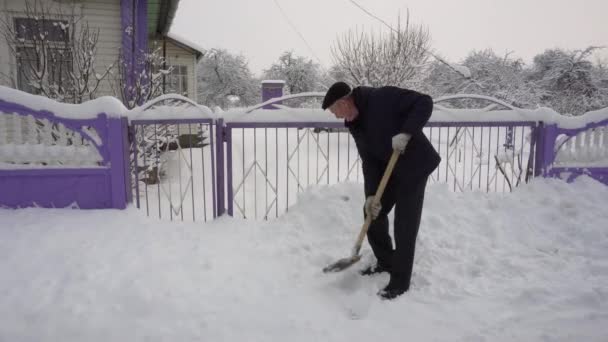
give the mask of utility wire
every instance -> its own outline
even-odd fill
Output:
[[[273,0],[274,3],[281,13],[284,18],[290,26],[295,33],[297,34],[307,47],[309,51],[319,64],[320,67],[324,69],[323,64],[310,45],[303,35],[297,28],[293,22],[289,17],[285,11],[281,6],[277,0]],[[328,86],[324,84],[321,84],[326,88],[328,88]],[[328,73],[326,73],[329,77],[333,79]]]
[[[321,63],[320,59],[318,57],[315,53],[311,46],[307,41],[300,31],[297,28],[293,22],[281,6],[277,0],[272,0],[280,11],[284,18],[290,26],[294,32],[298,35],[305,44],[315,59],[320,63]]]

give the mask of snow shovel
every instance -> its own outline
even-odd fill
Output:
[[[351,256],[339,260],[323,268],[323,273],[337,272],[341,271],[351,266],[360,260],[361,256],[359,253],[365,236],[372,221],[371,215],[367,215],[364,223],[360,231],[354,247],[353,247]],[[394,168],[400,154],[398,151],[394,150],[382,178],[376,193],[373,199],[374,202],[379,202],[381,199],[386,186]]]

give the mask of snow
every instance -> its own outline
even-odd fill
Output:
[[[459,73],[466,78],[471,78],[471,74],[472,75],[470,70],[467,66],[463,65],[452,65],[453,68]]]
[[[85,119],[96,118],[99,113],[105,113],[110,117],[119,117],[124,115],[126,109],[120,101],[116,98],[108,96],[104,96],[81,104],[71,104],[61,103],[45,97],[30,94],[4,86],[0,86],[0,99],[9,102],[18,103],[37,111],[46,110],[54,113],[56,117],[71,119]]]
[[[37,111],[46,110],[51,112],[57,117],[71,119],[88,119],[95,118],[101,113],[105,113],[110,117],[121,117],[125,116],[131,119],[145,119],[149,120],[160,119],[178,119],[211,118],[215,117],[212,111],[204,105],[200,105],[188,98],[177,94],[166,94],[158,97],[150,101],[139,107],[129,110],[116,98],[108,96],[101,97],[81,104],[71,104],[61,103],[51,99],[42,96],[34,95],[3,86],[0,86],[0,99],[6,101],[20,104]],[[172,102],[171,104],[163,106],[163,102]]]
[[[305,93],[300,93],[288,95],[276,98],[271,98],[264,102],[248,108],[244,110],[247,114],[255,110],[263,107],[270,104],[276,105],[280,102],[286,100],[297,98],[301,98],[312,97],[323,98],[326,94],[322,92],[303,92]],[[317,110],[322,111],[319,107]]]
[[[343,123],[343,120],[337,118],[330,112],[312,108],[290,108],[288,109],[258,109],[248,113],[242,110],[226,110],[222,115],[226,122],[241,122],[258,123],[281,122],[313,122],[336,123]]]
[[[215,119],[215,114],[208,107],[201,105],[186,97],[176,94],[165,94],[155,98],[139,107],[135,107],[126,114],[130,120],[149,120],[172,119]]]
[[[268,83],[277,84],[277,83],[280,84],[284,84],[287,82],[284,80],[262,80],[261,83],[264,84]]]
[[[113,97],[106,96],[80,104],[65,104],[40,96],[28,94],[11,88],[0,86],[0,99],[10,102],[16,102],[38,111],[45,110],[53,112],[57,117],[73,119],[82,119],[95,118],[100,113],[105,113],[111,117],[127,116],[131,119],[174,119],[215,118],[213,111],[204,105],[200,105],[188,98],[175,94],[166,94],[156,98],[140,107],[128,111],[119,100]],[[543,121],[548,124],[557,124],[560,128],[575,129],[598,123],[608,122],[608,108],[589,112],[581,116],[573,117],[561,115],[550,108],[501,110],[465,109],[452,109],[437,105],[430,122],[481,122]],[[267,122],[271,121],[294,122],[341,122],[328,111],[324,111],[319,108],[293,108],[272,110],[255,109],[278,100],[272,99],[263,103],[247,109],[243,108],[229,110],[222,114],[226,121],[247,122]],[[284,100],[302,97],[322,97],[325,93],[315,92],[283,96]],[[168,111],[159,104],[165,101],[181,102],[182,107],[176,110]],[[478,98],[487,98],[480,95],[472,95]],[[471,96],[464,94],[451,97]]]
[[[153,108],[145,110],[135,110],[129,113],[130,120],[149,120],[176,119],[174,120],[183,119],[211,119],[215,117],[211,111],[197,106],[183,106],[164,105],[160,106],[157,106]]]
[[[321,268],[349,253],[361,223],[362,185],[350,183],[308,189],[286,215],[272,221],[242,220],[224,217],[208,224],[168,222],[143,217],[137,209],[94,211],[55,209],[0,210],[0,340],[21,341],[62,340],[105,341],[109,340],[138,341],[160,340],[189,341],[405,341],[603,341],[608,334],[608,214],[604,208],[608,198],[608,188],[584,176],[569,185],[558,180],[536,180],[509,194],[453,193],[444,185],[429,186],[418,242],[412,290],[393,302],[382,302],[374,293],[388,282],[387,274],[362,278],[355,271],[372,262],[368,245],[364,245],[364,261],[339,274],[322,274]]]
[[[167,37],[191,48],[203,54],[207,51],[205,49],[198,45],[190,41],[175,33],[171,32],[167,33]]]

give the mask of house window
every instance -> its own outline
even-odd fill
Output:
[[[166,93],[174,93],[182,95],[188,97],[188,70],[187,66],[180,65],[172,66],[171,72],[167,75],[166,80]]]
[[[35,40],[40,41],[45,40],[49,42],[65,42],[69,41],[69,27],[67,21],[46,19],[24,18],[14,18],[15,26],[15,30],[18,40],[33,41]]]
[[[60,89],[66,86],[69,79],[69,74],[73,68],[73,57],[68,47],[70,33],[67,21],[46,19],[24,18],[14,18],[15,32],[18,44],[16,48],[17,78],[17,85],[19,89],[30,93],[36,93],[39,86],[34,83],[41,80],[38,75],[43,75],[43,79],[50,85]]]

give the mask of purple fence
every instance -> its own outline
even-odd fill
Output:
[[[74,119],[61,117],[48,110],[36,110],[21,104],[0,99],[0,194],[0,206],[15,208],[32,206],[49,207],[59,207],[76,206],[83,209],[113,208],[124,209],[131,196],[128,191],[128,166],[127,119],[119,117],[109,117],[105,112],[89,119]]]
[[[354,142],[342,123],[316,122],[229,122],[225,125],[226,157],[226,202],[228,214],[248,218],[261,218],[276,217],[285,212],[295,201],[298,194],[310,186],[334,184],[345,181],[361,182],[362,177],[358,155]],[[536,165],[536,149],[534,135],[537,127],[535,122],[442,122],[428,124],[424,131],[442,157],[442,162],[439,167],[431,176],[430,182],[449,184],[455,191],[475,190],[501,192],[510,190],[534,176]]]
[[[22,105],[29,102],[0,100],[0,206],[15,208],[27,206],[97,208],[125,208],[130,200],[149,215],[174,220],[209,220],[224,214],[248,218],[278,217],[294,204],[299,193],[312,186],[362,181],[361,165],[354,142],[342,123],[321,110],[288,108],[284,104],[289,98],[276,99],[284,110],[259,109],[229,113],[219,120],[205,107],[179,96],[164,96],[121,116],[91,113],[91,108],[108,108],[108,112],[121,110],[104,102],[100,106],[70,107],[33,103],[33,107],[48,108],[52,110],[41,110]],[[445,107],[444,103],[457,97],[436,100],[436,111],[424,131],[442,157],[442,162],[430,178],[430,182],[445,183],[455,191],[508,192],[535,177],[557,177],[569,181],[586,174],[608,185],[608,109],[577,119],[568,119],[548,110],[529,111],[513,108],[499,101],[480,109],[458,109]],[[484,97],[472,96],[469,100],[488,100]],[[77,114],[86,107],[87,111],[82,119]],[[263,106],[272,106],[271,100]]]
[[[218,193],[217,186],[223,184],[221,178],[222,174],[216,174],[216,163],[221,164],[222,159],[218,157],[224,144],[216,145],[217,133],[215,127],[222,127],[221,121],[216,122],[213,114],[209,108],[200,105],[185,97],[173,94],[161,96],[130,112],[131,160],[131,175],[133,183],[132,189],[135,205],[145,211],[148,216],[155,216],[160,219],[206,221],[221,215],[217,203],[222,200],[217,198]]]
[[[206,221],[218,216],[216,194],[216,184],[222,184],[220,179],[217,183],[215,171],[216,153],[213,119],[165,119],[161,120],[131,120],[132,150],[132,174],[134,197],[137,208],[145,209],[147,214],[156,216],[160,219],[179,220],[189,219]]]
[[[544,163],[542,167],[544,177],[556,177],[570,181],[581,175],[586,175],[608,185],[608,119],[599,122],[587,124],[579,128],[561,128],[554,124],[546,126],[543,131],[543,143]]]

